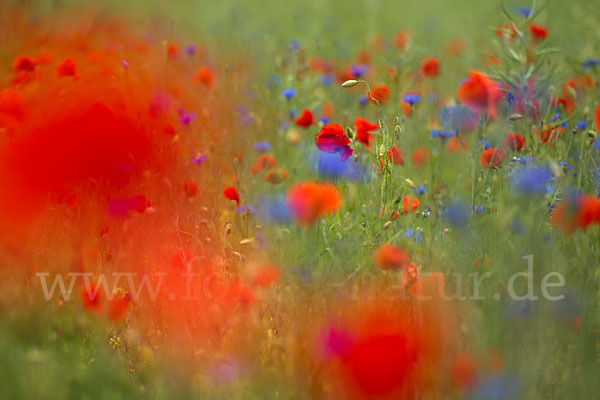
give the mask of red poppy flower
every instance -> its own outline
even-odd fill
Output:
[[[547,38],[548,34],[548,29],[544,26],[539,24],[533,23],[529,24],[529,28],[532,38],[534,42],[538,42],[542,41]]]
[[[356,137],[357,141],[361,143],[368,149],[369,149],[371,139],[376,137],[368,132],[379,129],[379,125],[377,124],[371,123],[367,120],[359,117],[356,117],[354,121],[354,126],[356,130]]]
[[[227,187],[223,192],[224,197],[231,201],[235,201],[238,206],[240,201],[239,195],[235,187]]]
[[[404,166],[404,161],[402,155],[402,149],[398,146],[393,146],[391,150],[388,151],[386,155],[387,155],[388,159],[392,161],[393,164]]]
[[[328,183],[303,182],[295,185],[288,194],[288,204],[292,218],[301,226],[310,226],[320,218],[326,215],[335,213],[341,204],[341,195],[335,185]]]
[[[391,93],[390,88],[384,85],[382,85],[372,88],[371,89],[371,97],[378,101],[380,104],[384,104],[388,99]],[[369,102],[375,103],[374,101],[369,98]]]
[[[421,66],[421,72],[425,78],[432,78],[436,77],[439,73],[439,62],[436,58],[432,57],[430,57],[426,59],[425,60]]]
[[[570,115],[574,110],[576,106],[576,102],[572,97],[572,93],[577,93],[576,89],[575,79],[569,79],[563,86],[562,91],[563,95],[557,99],[557,103],[563,107],[566,112]]]
[[[193,181],[188,181],[183,184],[183,190],[186,196],[191,198],[197,195],[199,190],[197,184]]]
[[[314,120],[314,117],[312,113],[309,109],[304,109],[301,114],[300,117],[295,120],[295,124],[298,126],[304,127],[306,128],[313,124]]]
[[[77,65],[75,61],[69,58],[68,58],[63,61],[57,66],[57,75],[58,77],[71,76],[76,78],[77,76]]]
[[[255,272],[254,277],[252,282],[253,286],[257,287],[266,288],[273,285],[278,281],[280,276],[280,272],[278,268],[268,265],[266,265],[261,267]]]
[[[452,375],[454,382],[460,389],[464,390],[468,390],[473,388],[476,383],[476,372],[474,362],[471,357],[467,354],[459,354],[453,363],[452,370]]]
[[[505,147],[514,151],[519,151],[523,148],[525,143],[523,138],[520,134],[512,132],[508,132],[506,136],[504,141],[504,145]]]
[[[535,132],[535,136],[539,138],[541,142],[545,144],[550,143],[554,143],[562,133],[564,129],[561,125],[555,126],[551,126],[546,124],[542,127],[541,134],[538,128],[536,126]]]
[[[6,89],[0,93],[0,127],[3,126],[16,123],[23,120],[26,114],[25,105],[19,92],[13,89]]]
[[[404,50],[408,42],[408,33],[405,31],[400,31],[394,36],[396,47],[400,50]]]
[[[590,195],[578,195],[568,197],[559,203],[552,214],[551,219],[552,224],[567,234],[571,234],[577,228],[585,229],[593,223],[600,224],[600,199]]]
[[[416,149],[411,155],[411,161],[416,168],[420,168],[427,160],[429,156],[429,153],[427,149],[428,148],[423,147]]]
[[[84,287],[80,294],[83,307],[87,310],[91,311],[95,311],[99,312],[101,310],[102,304],[100,291],[101,289],[97,282],[90,282],[89,287]]]
[[[463,137],[462,134],[457,135],[459,136],[455,136],[449,139],[448,143],[446,147],[446,148],[448,152],[466,152],[468,149],[468,145],[466,141]]]
[[[283,168],[278,168],[280,169],[274,169],[269,171],[266,176],[265,175],[264,181],[273,184],[278,184],[280,183],[284,180],[289,178],[289,177],[287,173]]]
[[[476,111],[487,112],[493,119],[497,114],[496,105],[501,98],[501,94],[495,83],[480,71],[471,71],[468,78],[462,82],[457,91],[457,98],[468,107]]]
[[[18,56],[15,60],[13,64],[13,69],[17,72],[33,72],[37,64],[36,60],[30,57],[26,56]]]
[[[255,163],[250,169],[251,173],[254,175],[263,170],[268,169],[273,167],[277,164],[275,159],[273,156],[269,155],[262,155],[257,158],[257,159]]]
[[[595,118],[596,128],[599,132],[600,130],[600,104],[596,107],[595,112]]]
[[[410,199],[409,195],[405,195],[402,201],[403,207],[402,209],[403,213],[411,213],[417,210],[420,204],[420,203],[419,199],[415,197],[415,198]]]
[[[349,145],[350,142],[343,128],[339,125],[335,123],[328,123],[319,132],[316,137],[316,145],[321,151],[329,153],[339,153],[342,161],[346,160],[353,154],[353,150]]]
[[[481,165],[486,168],[490,168],[490,164],[493,167],[501,168],[504,161],[505,161],[507,154],[505,150],[501,148],[496,148],[492,147],[488,149],[481,152],[480,161]]]
[[[194,76],[194,82],[197,84],[201,84],[208,88],[212,87],[214,80],[214,76],[211,69],[206,66],[205,66],[198,68]]]
[[[373,260],[376,265],[380,268],[384,270],[391,270],[403,268],[410,261],[411,255],[409,252],[390,244],[382,244],[373,255]]]

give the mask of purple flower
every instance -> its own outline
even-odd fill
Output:
[[[194,164],[200,164],[206,161],[206,157],[207,158],[205,154],[199,154],[193,157],[192,158],[191,163]]]
[[[184,125],[190,125],[195,116],[196,115],[192,112],[186,112],[182,109],[178,109],[179,119],[180,123]]]
[[[184,50],[189,56],[194,56],[196,52],[196,46],[192,44],[186,46]]]
[[[253,146],[254,150],[261,152],[265,152],[269,150],[270,148],[270,143],[267,141],[264,141],[260,142],[255,142]]]

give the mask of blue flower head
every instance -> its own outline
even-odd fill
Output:
[[[286,198],[282,195],[283,196],[271,197],[266,197],[261,199],[258,204],[257,209],[257,213],[262,220],[268,222],[284,223],[290,220],[290,217]]]
[[[545,194],[547,186],[553,176],[552,171],[548,167],[536,165],[528,165],[513,174],[510,180],[512,187],[520,194],[528,195]]]
[[[269,150],[270,148],[270,143],[267,141],[264,141],[260,142],[255,142],[253,146],[254,150],[261,152],[265,152]]]
[[[587,125],[587,121],[583,120],[577,122],[576,127],[577,129],[582,130],[586,129]]]
[[[432,139],[438,137],[443,139],[447,139],[455,136],[455,131],[453,130],[436,130],[432,129],[431,132],[431,137]]]
[[[363,182],[368,180],[368,170],[365,165],[356,161],[350,159],[345,161],[341,161],[339,155],[319,151],[314,153],[311,161],[310,168],[313,173],[317,173],[323,176],[331,178],[340,178],[349,180],[355,182]]]
[[[367,70],[366,66],[365,66],[361,64],[357,65],[353,64],[350,67],[350,73],[355,79],[359,79],[360,78],[366,74]]]
[[[447,222],[452,226],[456,228],[465,228],[469,221],[470,215],[469,209],[464,203],[455,202],[447,205],[443,210],[443,215]]]
[[[282,90],[281,93],[285,98],[289,100],[290,99],[295,96],[296,92],[296,90],[292,88],[286,88]]]
[[[411,190],[417,194],[422,195],[426,193],[426,190],[424,186],[422,185],[420,185],[418,189],[416,188],[414,188]]]
[[[419,95],[413,93],[409,93],[409,94],[404,95],[403,100],[405,103],[412,105],[419,102],[420,100],[420,99]]]
[[[296,40],[292,40],[289,42],[289,46],[291,50],[295,51],[299,50],[300,46],[298,41]]]
[[[529,7],[519,6],[518,9],[518,13],[526,18],[528,18],[531,12],[531,8]]]
[[[334,79],[333,75],[329,74],[324,74],[322,75],[321,76],[321,84],[325,86],[329,86],[333,84]]]
[[[600,65],[600,59],[588,58],[584,61],[583,65],[585,69],[587,69],[595,67],[599,65]]]
[[[363,95],[359,97],[359,102],[361,106],[367,105],[368,101],[367,97]]]

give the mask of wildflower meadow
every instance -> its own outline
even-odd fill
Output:
[[[385,0],[207,0],[145,1],[0,0],[0,399],[476,399],[600,399],[600,2],[579,0],[424,0],[416,2]]]

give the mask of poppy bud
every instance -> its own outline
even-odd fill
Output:
[[[360,82],[356,80],[348,80],[342,83],[342,87],[347,88],[353,87],[355,86]]]

